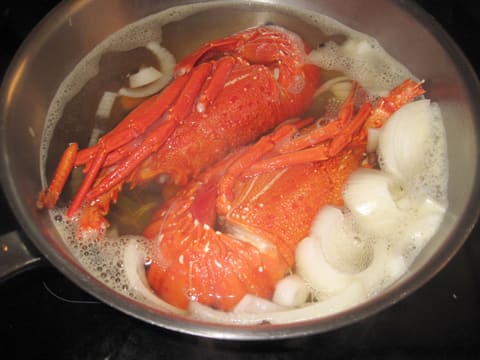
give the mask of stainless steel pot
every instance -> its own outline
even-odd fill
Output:
[[[416,76],[427,80],[428,97],[439,103],[444,116],[450,164],[449,185],[449,210],[438,232],[414,263],[408,273],[382,294],[355,308],[330,317],[289,325],[265,325],[254,327],[236,327],[200,322],[178,316],[159,313],[108,288],[89,274],[70,254],[46,213],[37,211],[35,205],[37,194],[41,186],[39,153],[40,137],[50,103],[60,83],[84,56],[109,35],[126,25],[150,14],[173,6],[196,2],[191,0],[140,1],[118,0],[81,0],[62,3],[37,26],[18,52],[7,73],[2,85],[0,101],[1,121],[1,177],[3,189],[23,230],[0,237],[0,275],[4,278],[44,258],[80,287],[102,301],[121,311],[152,324],[181,332],[216,338],[241,339],[269,339],[284,338],[328,331],[359,320],[380,311],[404,298],[428,281],[452,258],[468,236],[479,214],[479,174],[478,157],[479,147],[478,132],[480,87],[476,76],[465,58],[449,37],[431,17],[412,3],[404,1],[373,0],[366,2],[351,0],[336,2],[325,0],[300,0],[246,1],[251,12],[244,18],[230,20],[251,26],[274,20],[268,8],[278,3],[321,12],[378,39],[385,49],[407,66]],[[279,21],[290,22],[287,15]],[[264,9],[260,12],[256,10],[257,4]],[[218,20],[210,18],[211,26]]]

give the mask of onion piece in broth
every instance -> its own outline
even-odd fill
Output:
[[[185,314],[185,311],[169,304],[158,297],[152,290],[148,284],[145,272],[145,250],[142,244],[134,238],[129,240],[124,249],[124,264],[125,274],[128,280],[132,290],[136,295],[145,299],[145,302],[152,306],[164,311],[179,314]]]
[[[266,323],[277,324],[290,323],[309,320],[321,317],[332,315],[353,307],[362,301],[366,299],[366,294],[362,284],[358,282],[355,282],[336,295],[324,301],[309,304],[302,307],[284,311],[270,312],[255,314],[241,314],[216,310],[196,302],[190,302],[188,310],[190,315],[196,318],[208,321],[242,325],[252,325]]]
[[[424,168],[426,159],[424,155],[427,153],[433,134],[433,128],[434,114],[429,100],[417,100],[402,107],[396,111],[382,128],[380,134],[378,148],[379,162],[382,170],[404,181],[408,182]]]
[[[147,85],[136,88],[123,87],[119,90],[118,94],[122,96],[132,97],[136,98],[149,96],[158,92],[169,83],[173,76],[174,68],[176,64],[175,57],[166,49],[155,42],[149,42],[146,46],[157,58],[161,67],[162,76],[156,80],[155,76],[151,78],[151,82]]]

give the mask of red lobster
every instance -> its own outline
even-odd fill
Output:
[[[143,234],[158,241],[152,256],[153,261],[147,271],[148,281],[156,293],[166,301],[181,308],[186,308],[189,301],[196,301],[223,310],[231,310],[242,297],[248,293],[267,298],[271,297],[276,283],[294,266],[295,246],[308,234],[312,222],[321,207],[327,204],[343,206],[343,186],[350,174],[365,161],[366,143],[368,128],[381,126],[394,111],[424,92],[421,85],[408,80],[391,92],[388,97],[379,100],[374,106],[367,100],[356,111],[355,102],[363,97],[355,84],[336,119],[321,128],[309,119],[283,125],[272,133],[263,137],[255,144],[244,148],[229,156],[205,173],[170,200],[158,211]]]
[[[295,34],[276,26],[266,26],[246,30],[222,39],[207,43],[177,65],[173,82],[159,94],[148,99],[135,109],[115,128],[100,139],[96,145],[77,152],[79,147],[74,143],[66,149],[49,187],[40,193],[37,204],[39,208],[55,206],[73,167],[84,165],[85,177],[66,214],[70,218],[80,210],[80,230],[98,230],[109,225],[104,216],[108,213],[111,201],[115,201],[125,182],[129,183],[132,188],[141,183],[160,176],[180,185],[184,185],[208,166],[225,157],[232,149],[251,142],[288,118],[299,116],[310,104],[319,82],[320,68],[305,62],[310,48]]]

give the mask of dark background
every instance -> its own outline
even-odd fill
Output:
[[[216,341],[178,334],[142,323],[99,302],[75,286],[54,268],[47,266],[28,271],[0,284],[0,359],[181,359],[185,358],[204,359],[303,359],[309,357],[321,359],[480,359],[480,257],[480,227],[476,227],[460,252],[432,281],[406,299],[379,314],[357,323],[325,334],[275,342],[232,342]],[[477,0],[426,0],[418,2],[438,21],[460,46],[479,74],[480,68],[480,53],[478,48],[477,29],[480,19],[479,6]],[[49,0],[3,0],[0,8],[0,78],[18,47],[33,27],[59,1]],[[0,234],[18,227],[2,194],[0,194]]]

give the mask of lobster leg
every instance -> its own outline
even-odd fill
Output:
[[[354,99],[358,86],[358,82],[352,82],[352,88],[340,111],[336,120],[330,122],[326,125],[313,130],[307,134],[293,139],[289,142],[287,142],[278,148],[280,153],[289,153],[301,150],[335,137],[340,133],[351,118],[352,114],[354,111]]]
[[[144,133],[159,120],[172,105],[179,96],[189,96],[184,88],[192,83],[189,76],[182,76],[174,81],[171,86],[159,95],[147,100],[145,104],[135,110],[111,132],[100,139],[98,144],[92,147],[79,152],[75,166],[87,164],[84,170],[85,173],[89,172],[92,161],[96,154],[101,143],[105,143],[106,150],[109,154],[105,161],[103,167],[107,167],[112,165],[131,155],[138,146],[137,139],[140,135]],[[223,86],[224,79],[228,76],[235,62],[233,58],[225,58],[220,61],[217,68],[211,78],[210,84],[204,91],[200,98],[205,100],[201,105],[204,111],[208,104],[214,101],[215,97]],[[189,109],[188,104],[181,104],[177,103],[177,108],[184,108]],[[184,117],[177,110],[177,118]]]
[[[144,117],[139,121],[132,121],[137,119],[143,114],[138,114],[140,115],[133,118],[128,122],[122,122],[122,124],[129,124],[118,128],[116,132],[106,134],[111,136],[107,138],[110,145],[110,150],[117,150],[109,154],[105,161],[104,167],[108,167],[129,156],[134,153],[140,142],[136,138],[146,131],[151,125],[155,118],[151,117],[150,121]],[[235,59],[232,57],[224,57],[218,64],[210,79],[199,96],[197,104],[197,111],[204,112],[208,106],[213,102],[218,94],[223,88],[226,80],[235,64]],[[189,77],[183,76],[184,81],[178,83],[173,89],[167,89],[165,99],[161,104],[153,103],[151,107],[156,108],[157,119],[161,117],[177,97],[185,86],[185,82]],[[177,104],[180,108],[184,107],[188,108],[188,104]],[[123,144],[127,140],[131,140],[128,144]],[[181,113],[176,115],[181,118]],[[115,134],[115,139],[110,135]],[[82,163],[77,160],[77,165]],[[183,91],[182,96],[187,95]]]
[[[108,226],[108,222],[105,218],[109,211],[111,202],[116,203],[118,195],[122,188],[122,184],[119,184],[108,192],[103,194],[96,201],[94,206],[87,206],[79,219],[79,230],[77,234],[78,238],[82,238],[85,231],[92,231],[96,234],[99,229],[102,230]]]
[[[366,140],[369,127],[380,128],[391,114],[407,103],[426,92],[421,86],[422,82],[417,83],[408,79],[392,90],[387,97],[380,99],[374,108],[369,102],[365,102],[350,122],[353,111],[354,97],[357,86],[355,83],[339,114],[338,118],[324,127],[312,131],[308,134],[293,140],[280,148],[280,152],[285,153],[262,160],[252,165],[241,176],[250,177],[264,172],[299,164],[315,161],[325,160],[338,154],[351,142],[357,133],[355,140],[360,143]],[[329,139],[333,139],[328,143],[324,141]]]
[[[95,157],[102,143],[105,144],[106,149],[109,153],[129,143],[143,133],[158,120],[164,115],[178,97],[189,79],[189,76],[184,76],[177,79],[164,91],[157,95],[152,97],[139,107],[135,109],[112,131],[102,137],[97,145],[79,151],[75,165],[78,166],[88,164],[84,172],[88,172],[88,165]],[[110,161],[109,165],[113,164]]]
[[[57,202],[67,180],[74,166],[75,160],[77,155],[78,147],[77,143],[72,143],[64,152],[55,172],[54,178],[52,180],[49,187],[40,193],[37,202],[37,208],[41,209],[46,208],[53,208]]]
[[[258,143],[250,148],[249,155],[244,156],[246,161],[240,162],[242,171],[229,171],[222,182],[225,186],[220,186],[223,194],[227,200],[232,198],[232,184],[242,176],[245,177],[253,176],[263,172],[276,170],[283,167],[315,161],[326,160],[330,155],[329,147],[324,141],[336,137],[341,131],[348,132],[355,132],[363,123],[371,108],[366,106],[363,111],[351,121],[354,108],[354,100],[357,87],[356,81],[354,82],[350,93],[339,112],[337,119],[323,127],[314,129],[310,131],[305,135],[298,137],[292,139],[292,135],[298,131],[298,127],[290,126],[288,135],[283,133],[286,129],[281,128],[272,134],[266,136]],[[341,150],[340,144],[347,145],[351,136],[343,135],[340,140],[334,144],[337,152]],[[261,142],[268,143],[275,143],[262,151],[258,150]],[[259,160],[266,155],[268,151],[272,150],[274,147],[277,152],[263,160]],[[231,182],[229,186],[226,186],[227,182]]]
[[[205,63],[196,68],[192,72],[188,81],[178,97],[175,103],[170,109],[165,120],[148,134],[142,143],[134,153],[130,155],[126,161],[126,165],[111,173],[107,176],[91,190],[90,190],[93,183],[105,161],[107,155],[107,151],[103,144],[97,156],[93,161],[94,164],[87,174],[68,211],[67,215],[70,217],[78,211],[85,199],[91,200],[108,191],[118,184],[124,181],[127,176],[142,162],[153,152],[157,150],[171,134],[180,120],[189,114],[192,109],[194,102],[211,71],[211,64]]]
[[[291,123],[287,123],[279,127],[277,130],[270,134],[264,136],[256,143],[250,146],[228,169],[222,178],[219,184],[219,198],[217,202],[217,206],[220,213],[226,213],[228,210],[228,206],[234,195],[233,192],[233,187],[235,183],[246,170],[264,156],[273,150],[277,144],[289,139],[297,132],[299,128],[307,126],[312,122],[312,118],[308,118]]]
[[[388,119],[390,115],[401,107],[417,97],[422,95],[426,92],[422,87],[423,81],[415,82],[411,79],[407,79],[392,90],[387,97],[381,99],[376,105],[371,115],[365,123],[361,132],[362,136],[366,137],[368,133],[368,128],[379,128],[383,126],[384,122]]]
[[[271,171],[290,166],[313,162],[326,160],[337,155],[341,151],[350,144],[355,133],[359,131],[361,127],[369,115],[372,107],[370,103],[365,103],[349,124],[343,128],[343,132],[329,143],[323,142],[310,148],[294,152],[283,154],[260,161],[254,164],[241,175],[245,177],[251,177],[267,171]]]
[[[201,112],[205,111],[207,106],[213,103],[222,89],[223,89],[228,78],[235,64],[235,59],[232,57],[226,57],[219,61],[216,69],[209,82],[206,86],[202,93],[199,97],[197,104],[197,111]]]
[[[104,148],[102,148],[99,154],[94,160],[92,167],[85,177],[69,208],[67,212],[67,217],[71,218],[76,212],[80,207],[86,195],[94,181],[100,170],[104,162],[107,155]]]
[[[346,146],[352,142],[354,136],[361,128],[368,118],[371,112],[372,108],[372,104],[368,102],[363,104],[355,116],[350,123],[346,125],[342,132],[337,136],[333,138],[329,146],[329,151],[328,156],[331,157],[335,156],[343,150]],[[364,138],[360,139],[364,141]]]
[[[111,161],[105,164],[108,155],[113,153],[113,151],[135,138],[163,115],[184,88],[189,77],[185,76],[178,79],[164,92],[157,96],[150,98],[143,106],[136,109],[119,124],[116,129],[100,139],[98,144],[94,146],[78,152],[78,144],[72,144],[66,149],[58,166],[49,187],[40,193],[37,203],[37,207],[41,208],[45,207],[50,208],[54,207],[65,184],[74,166],[86,164],[84,171],[87,175],[70,208],[67,215],[70,217],[79,209],[96,176],[102,167],[113,164]]]
[[[237,48],[241,38],[232,36],[227,38],[221,39],[207,43],[203,46],[187,57],[183,60],[176,66],[175,73],[177,76],[181,76],[190,72],[202,58],[208,53],[213,50],[218,50],[216,51],[221,52],[225,49],[233,49]]]

